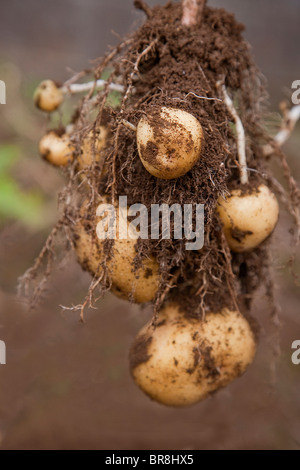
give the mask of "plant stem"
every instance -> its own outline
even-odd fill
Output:
[[[195,26],[201,19],[206,1],[207,0],[182,0],[182,6],[183,12],[182,21],[182,25],[189,27]]]
[[[100,80],[79,84],[71,84],[67,86],[62,86],[61,91],[65,94],[69,94],[67,93],[74,94],[89,91],[94,88],[95,88],[95,90],[103,87],[108,83],[106,82],[108,81],[99,79]],[[122,92],[120,93],[124,92],[124,87],[121,85],[113,83],[109,84],[109,89],[115,91]]]
[[[248,182],[247,166],[246,153],[246,141],[244,128],[241,120],[234,106],[232,101],[227,92],[225,85],[218,82],[217,87],[221,89],[223,96],[225,104],[230,114],[234,121],[236,126],[237,138],[237,143],[238,157],[240,168],[239,167],[240,173],[240,178],[241,184],[247,184]]]

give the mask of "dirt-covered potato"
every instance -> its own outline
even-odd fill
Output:
[[[137,142],[139,155],[142,162],[147,171],[158,178],[167,180],[177,178],[187,173],[195,164],[200,156],[203,140],[203,134],[202,127],[198,120],[192,115],[182,110],[166,107],[162,107],[160,110],[144,116],[140,119],[137,128]]]
[[[97,164],[100,160],[101,155],[100,152],[106,144],[107,134],[107,129],[103,126],[99,126],[95,131],[93,130],[88,133],[84,138],[82,143],[81,152],[77,160],[78,164],[78,169],[81,170],[92,165],[93,161]]]
[[[105,254],[104,245],[105,241],[97,238],[96,228],[101,219],[100,217],[91,218],[86,218],[84,208],[81,210],[81,217],[74,229],[74,240],[76,252],[78,260],[82,267],[93,275],[100,276],[102,272],[103,267],[102,263],[105,262],[112,285],[112,291],[118,296],[125,299],[131,299],[137,303],[143,303],[153,300],[157,292],[159,283],[158,264],[153,257],[144,259],[142,266],[135,267],[134,262],[136,255],[135,245],[137,240],[128,238],[122,239],[118,237],[119,218],[117,213],[117,239],[108,242],[113,244],[109,257]]]
[[[52,112],[56,110],[60,106],[63,101],[64,97],[62,92],[57,86],[54,81],[50,80],[45,80],[40,83],[36,90],[34,94],[34,101],[36,106],[40,109],[47,112]]]
[[[50,130],[41,140],[39,144],[39,151],[42,157],[50,163],[56,166],[65,166],[69,164],[73,161],[74,155],[74,148],[72,144],[68,135],[64,133],[61,137],[54,132]]]
[[[218,201],[217,209],[223,224],[224,232],[228,243],[231,249],[236,252],[242,252],[250,250],[256,247],[266,239],[272,232],[277,224],[279,212],[279,208],[277,200],[275,196],[266,185],[261,184],[258,189],[249,194],[242,195],[241,190],[233,190],[230,197],[226,201],[220,197]]]
[[[242,374],[253,360],[256,349],[256,343],[254,335],[248,322],[239,312],[224,309],[219,313],[208,313],[204,320],[186,318],[176,304],[167,304],[165,308],[160,311],[156,328],[150,321],[139,333],[130,351],[130,365],[132,376],[139,387],[154,400],[169,406],[188,406],[206,398],[210,394],[225,386]]]

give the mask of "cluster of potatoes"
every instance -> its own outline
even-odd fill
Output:
[[[254,358],[256,346],[254,334],[247,320],[239,312],[224,309],[218,313],[208,313],[203,320],[190,318],[175,304],[169,303],[158,314],[158,320],[155,325],[151,322],[140,331],[130,351],[131,373],[138,386],[154,400],[169,406],[186,406],[196,403],[230,382],[243,373]],[[81,265],[95,276],[100,277],[105,262],[113,292],[120,297],[139,303],[149,302],[155,299],[160,283],[159,265],[153,257],[146,258],[138,269],[134,268],[136,240],[128,235],[127,239],[115,238],[110,256],[106,258],[104,246],[105,241],[96,236],[96,227],[102,216],[90,216],[84,203],[79,220],[74,227],[74,237],[77,256]],[[136,138],[139,157],[146,170],[157,178],[168,180],[180,177],[189,172],[201,157],[204,141],[204,134],[200,122],[191,114],[179,109],[163,107],[141,118],[136,129]],[[225,199],[220,196],[216,209],[219,215],[229,247],[234,252],[250,251],[263,242],[272,232],[277,222],[279,210],[276,197],[266,185],[262,184],[250,191],[232,190],[230,196]],[[68,165],[76,159],[76,168],[81,172],[95,161],[99,162],[109,136],[105,127],[100,127],[87,134],[81,143],[81,155],[77,156],[68,132],[60,136],[52,130],[42,138],[39,147],[41,155],[53,165],[63,167]],[[55,83],[48,80],[40,85],[35,94],[35,103],[42,110],[52,112],[62,104],[63,96],[60,89]],[[102,201],[109,202],[106,196]]]

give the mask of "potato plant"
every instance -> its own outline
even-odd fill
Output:
[[[249,46],[242,34],[244,28],[228,11],[208,7],[205,0],[184,0],[150,8],[141,0],[133,2],[147,16],[144,24],[99,60],[93,68],[76,75],[63,84],[46,79],[38,88],[34,97],[36,105],[45,112],[54,112],[71,94],[81,96],[67,129],[52,129],[41,140],[40,153],[47,161],[60,168],[66,178],[66,186],[60,195],[61,215],[35,264],[23,277],[22,285],[27,287],[36,277],[46,259],[46,277],[51,272],[53,252],[59,234],[65,238],[67,246],[73,248],[81,267],[93,276],[87,298],[77,308],[83,321],[84,309],[109,290],[126,300],[143,304],[150,301],[153,306],[153,318],[137,336],[130,351],[130,365],[132,376],[141,389],[153,399],[170,406],[186,406],[200,401],[241,375],[253,360],[256,348],[257,329],[250,317],[252,300],[258,287],[263,285],[272,301],[273,291],[269,257],[269,242],[278,220],[280,201],[294,219],[294,245],[299,241],[299,191],[281,148],[300,114],[288,110],[279,137],[268,135],[264,127],[265,82],[253,59]],[[101,218],[97,212],[98,203],[110,204],[118,208],[118,196],[127,196],[128,205],[140,203],[150,210],[153,204],[203,204],[205,208],[205,242],[202,250],[190,251],[185,249],[185,238],[173,237],[156,240],[130,237],[99,240],[97,226]],[[285,188],[272,175],[268,164],[271,157],[279,160],[285,180]],[[37,284],[33,293],[34,300],[42,287]],[[102,77],[104,72],[110,76],[105,81]]]

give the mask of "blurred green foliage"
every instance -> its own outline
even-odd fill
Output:
[[[0,224],[12,219],[20,221],[29,227],[35,227],[40,226],[43,215],[43,207],[44,201],[42,195],[34,190],[26,191],[21,188],[13,175],[13,169],[20,157],[21,151],[17,145],[2,145],[0,148]]]

